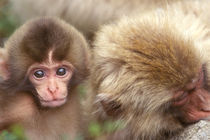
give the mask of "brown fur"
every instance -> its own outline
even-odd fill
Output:
[[[54,18],[44,17],[46,18],[40,18],[34,19],[26,23],[13,34],[6,43],[4,48],[7,52],[6,55],[6,63],[8,67],[9,79],[1,81],[1,103],[8,111],[2,118],[2,125],[9,124],[18,123],[22,125],[25,131],[27,138],[34,140],[44,140],[48,139],[57,140],[66,135],[69,138],[74,138],[82,133],[82,125],[84,126],[78,94],[77,85],[82,82],[88,74],[88,66],[89,56],[87,44],[83,36],[73,27],[61,20]],[[54,61],[58,61],[65,60],[71,63],[74,67],[75,71],[73,77],[69,83],[68,102],[61,106],[56,108],[43,108],[38,105],[36,101],[37,100],[32,83],[30,83],[26,74],[29,67],[33,64],[39,62],[43,62],[51,49],[53,52],[53,57]],[[20,105],[29,103],[29,107]],[[21,110],[25,108],[27,110]],[[5,121],[4,118],[8,118]]]
[[[107,120],[108,118],[104,111],[105,110],[109,117],[122,120],[126,126],[123,133],[117,132],[110,137],[113,139],[140,139],[142,140],[165,139],[166,135],[170,135],[181,131],[185,126],[176,116],[180,112],[174,112],[172,108],[173,94],[175,90],[181,89],[198,76],[199,69],[201,65],[208,63],[209,60],[205,59],[205,50],[207,50],[210,44],[208,36],[209,30],[202,21],[192,13],[184,13],[178,5],[167,10],[159,9],[155,11],[132,17],[126,17],[113,24],[105,26],[96,34],[96,39],[94,44],[93,57],[93,61],[90,79],[90,85],[92,94],[97,95],[92,98],[91,103],[97,103],[92,105],[92,113],[96,113],[97,120]]]

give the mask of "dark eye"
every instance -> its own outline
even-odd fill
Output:
[[[34,76],[37,78],[43,78],[45,74],[44,71],[40,70],[38,70],[34,72]]]
[[[61,76],[65,75],[66,73],[66,69],[64,68],[59,68],[58,70],[57,68],[56,75]]]

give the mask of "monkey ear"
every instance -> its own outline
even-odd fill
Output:
[[[0,78],[4,79],[2,80],[7,80],[9,77],[9,73],[7,63],[7,53],[5,49],[1,48],[0,49]]]
[[[121,114],[122,110],[121,104],[116,101],[113,99],[112,98],[109,94],[101,93],[99,94],[98,94],[96,98],[99,103],[100,101],[100,104],[105,112],[107,112],[105,113],[109,116],[115,117]]]

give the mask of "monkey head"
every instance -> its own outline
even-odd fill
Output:
[[[131,18],[127,17],[122,19],[116,23],[102,27],[96,36],[95,47],[93,53],[94,59],[93,68],[91,74],[91,82],[94,94],[96,92],[96,100],[98,104],[97,108],[103,108],[107,115],[115,119],[122,119],[131,128],[129,129],[134,137],[145,139],[156,138],[164,133],[172,133],[182,129],[186,123],[193,123],[202,119],[206,119],[210,117],[210,96],[209,91],[205,87],[209,86],[206,80],[208,76],[206,72],[206,61],[203,59],[201,46],[204,48],[210,44],[203,44],[207,31],[202,25],[198,26],[192,24],[189,19],[195,20],[195,24],[200,23],[193,17],[186,17],[178,15],[164,14],[161,16],[151,13],[144,16]],[[182,22],[177,25],[177,21]]]
[[[32,91],[32,86],[35,92],[34,93],[38,98],[42,106],[47,107],[52,107],[59,106],[65,103],[67,99],[68,94],[71,94],[71,90],[82,80],[86,77],[88,73],[87,64],[88,59],[87,46],[86,42],[83,36],[74,28],[63,21],[55,18],[40,18],[34,19],[26,23],[15,32],[5,44],[5,49],[7,50],[8,54],[7,58],[8,76],[5,81],[5,85],[3,86],[13,89],[27,90]]]

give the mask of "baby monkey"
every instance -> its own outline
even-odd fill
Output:
[[[82,35],[73,27],[59,19],[49,17],[37,18],[26,23],[21,27],[10,37],[1,51],[4,55],[1,56],[1,72],[3,79],[0,84],[1,92],[1,98],[0,103],[8,110],[2,119],[6,117],[6,114],[11,115],[7,121],[1,120],[2,124],[5,122],[9,124],[12,122],[18,123],[23,126],[27,138],[31,140],[44,140],[48,139],[53,140],[57,140],[65,136],[72,139],[81,134],[82,130],[81,126],[82,122],[80,103],[78,97],[77,86],[84,80],[88,73],[88,66],[89,56],[87,43]],[[17,107],[21,107],[20,103],[27,106],[21,106],[28,110],[22,110]],[[4,110],[3,108],[0,112]]]

